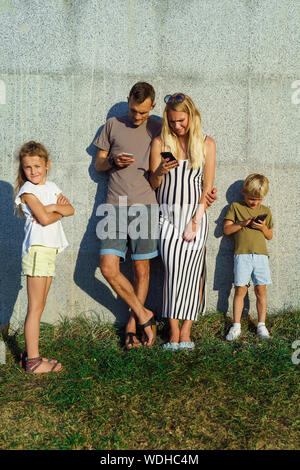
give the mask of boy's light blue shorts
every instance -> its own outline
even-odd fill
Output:
[[[234,256],[234,286],[244,286],[249,284],[250,279],[251,277],[254,285],[267,285],[272,283],[271,278],[268,259],[268,255],[254,254],[238,254]]]

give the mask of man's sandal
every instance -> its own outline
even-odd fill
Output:
[[[149,326],[151,326],[151,327],[153,334],[153,338],[150,346],[152,346],[155,340],[156,336],[156,322],[155,317],[153,314],[152,317],[147,322],[143,324],[139,324],[139,326],[143,329],[146,336],[147,336],[147,333],[145,332],[145,328]]]
[[[25,360],[26,364],[25,371],[26,369],[26,373],[34,374],[38,374],[38,372],[35,372],[38,367],[44,362],[42,357],[38,357],[34,358],[28,359]],[[63,369],[62,368],[57,370],[55,370],[57,366],[60,363],[56,362],[50,370],[46,372],[46,371],[43,373],[54,372],[58,372]]]
[[[136,333],[131,332],[127,332],[125,335],[125,348],[128,350],[135,348],[137,348],[141,346],[141,343],[134,343],[133,337],[137,337]],[[129,340],[127,344],[126,343],[126,338],[129,337]]]

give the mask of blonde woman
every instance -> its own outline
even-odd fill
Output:
[[[155,138],[152,145],[150,157],[150,182],[153,189],[157,189],[157,198],[160,205],[160,251],[165,269],[165,274],[163,304],[163,317],[169,319],[170,329],[170,339],[162,348],[169,350],[189,350],[194,348],[194,344],[191,340],[191,328],[193,321],[197,319],[198,312],[204,313],[206,301],[205,295],[206,275],[205,248],[208,231],[206,210],[209,205],[208,201],[211,196],[214,182],[216,149],[215,142],[212,138],[203,134],[201,126],[201,116],[191,98],[182,92],[165,96],[166,107],[164,111],[162,132],[160,137]],[[168,156],[163,152],[171,152],[175,160]]]

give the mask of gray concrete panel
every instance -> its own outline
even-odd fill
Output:
[[[48,2],[33,0],[4,0],[0,6],[0,219],[6,223],[1,227],[0,274],[0,323],[11,321],[12,329],[22,325],[26,314],[26,281],[20,274],[23,221],[13,216],[13,189],[17,168],[15,157],[19,147],[30,138],[44,142],[51,155],[51,169],[49,176],[72,202],[76,210],[75,216],[62,221],[70,246],[57,258],[57,276],[53,283],[42,320],[53,322],[64,316],[86,314],[93,318],[98,315],[103,321],[124,322],[128,315],[128,308],[110,289],[99,270],[99,241],[96,235],[97,207],[106,200],[107,174],[96,174],[93,166],[96,152],[93,141],[108,118],[127,112],[127,96],[132,85],[139,80],[149,81],[156,89],[156,107],[153,114],[161,117],[164,107],[163,98],[168,92],[183,91],[193,98],[201,113],[204,131],[215,139],[217,146],[216,185],[218,189],[218,200],[209,210],[210,231],[207,245],[208,275],[207,296],[209,309],[232,313],[232,240],[222,234],[223,217],[228,203],[240,198],[241,182],[251,172],[262,172],[270,179],[270,191],[264,202],[271,207],[274,219],[274,239],[268,243],[273,284],[268,288],[269,312],[279,312],[286,308],[299,307],[299,252],[298,248],[299,206],[299,133],[300,91],[299,68],[299,2],[295,0],[234,0],[191,0],[184,2],[177,0],[116,0],[82,1],[52,0]],[[151,283],[147,305],[160,313],[162,298],[163,269],[160,259],[151,262]],[[255,300],[252,286],[249,292],[249,306],[251,314],[255,315]],[[122,266],[123,273],[132,278],[131,267],[129,259]]]

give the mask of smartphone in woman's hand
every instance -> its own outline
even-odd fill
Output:
[[[168,159],[169,162],[173,161],[177,161],[176,159],[171,152],[161,152],[161,156],[165,159]]]

